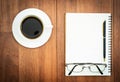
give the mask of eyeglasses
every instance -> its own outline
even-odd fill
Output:
[[[67,63],[66,66],[68,71],[71,71],[67,74],[70,75],[71,75],[72,72],[78,73],[83,71],[85,67],[86,68],[90,68],[88,69],[93,73],[100,73],[102,76],[103,72],[107,66],[107,64],[99,63]]]

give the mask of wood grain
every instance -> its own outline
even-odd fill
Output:
[[[0,31],[3,32],[11,32],[11,28],[14,16],[17,14],[19,9],[18,8],[18,0],[11,1],[7,0],[0,0],[1,1],[0,4],[1,10],[0,11],[0,15],[1,19],[0,17],[1,22],[1,26]]]
[[[38,81],[47,82],[56,82],[56,73],[57,75],[56,68],[56,2],[54,0],[48,1],[49,0],[35,1],[37,0],[30,1],[26,3],[24,3],[25,1],[23,0],[21,1],[20,1],[19,5],[21,5],[20,10],[21,10],[32,7],[41,9],[45,12],[47,13],[51,20],[54,27],[53,28],[52,36],[51,37],[47,43],[41,47],[34,49],[28,49],[21,46],[19,46],[19,60],[20,62],[19,61],[20,69],[19,68],[20,75],[19,73],[20,78],[20,82],[40,82]]]
[[[120,69],[120,63],[119,65],[120,59],[119,61],[120,57],[120,21],[119,23],[120,19],[120,13],[119,9],[120,5],[119,6],[120,2],[119,0],[115,0],[113,3],[114,7],[113,5],[113,63],[114,69],[113,67],[114,78],[114,82],[119,82],[120,80],[120,72],[119,67]]]
[[[120,63],[119,65],[120,59],[120,49],[120,27],[119,29],[120,23],[119,24],[120,18],[120,14],[119,7],[120,1],[118,0],[26,0],[0,0],[0,82],[120,82],[120,73],[119,68],[120,70]],[[112,30],[113,28],[112,35],[112,76],[108,77],[91,77],[93,76],[85,77],[86,76],[78,77],[69,77],[65,76],[65,67],[64,69],[65,63],[65,13],[68,13],[66,12],[83,13],[112,13]],[[53,28],[52,36],[51,37],[47,43],[41,47],[33,49],[29,49],[22,46],[17,43],[13,37],[11,27],[12,29],[12,24],[13,20],[17,13],[24,9],[28,9],[26,8],[37,8],[42,10],[47,13],[51,20],[54,27]]]
[[[9,82],[11,79],[11,82],[18,82],[19,80],[19,55],[18,51],[19,53],[18,47],[12,36],[12,33],[5,32],[1,32],[3,33],[0,33],[0,82]]]

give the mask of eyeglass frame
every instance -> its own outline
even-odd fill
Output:
[[[70,72],[69,71],[68,75],[72,75],[71,74],[75,68],[75,67],[79,65],[83,65],[87,64],[94,65],[96,66],[100,74],[103,75],[103,71],[105,70],[102,71],[99,67],[98,65],[105,65],[105,69],[107,66],[107,64],[103,63],[68,63],[64,66],[68,67],[66,66],[70,65],[74,65]],[[84,68],[82,66],[82,71],[79,72],[82,72]],[[90,66],[88,66],[88,67],[91,72],[90,67]]]

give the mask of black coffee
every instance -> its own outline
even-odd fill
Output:
[[[38,19],[34,17],[29,17],[25,19],[24,19],[21,26],[21,30],[24,36],[26,36],[28,38],[32,39],[36,38],[41,35],[42,31],[43,31],[43,27],[42,22]]]

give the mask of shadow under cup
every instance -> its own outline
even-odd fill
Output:
[[[37,19],[39,18],[33,17],[28,17],[24,19],[21,24],[21,31],[23,35],[27,38],[32,39],[34,39],[38,37],[42,34],[43,30],[43,25],[41,21],[42,20]]]

